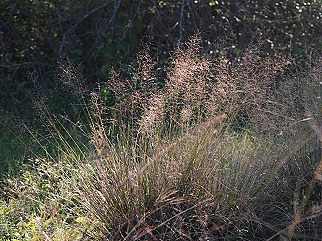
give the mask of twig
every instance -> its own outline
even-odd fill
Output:
[[[183,26],[182,28],[183,22],[183,16],[184,12],[185,0],[182,0],[181,4],[182,6],[181,5],[181,10],[179,24],[179,41],[181,41],[183,36],[183,29],[182,31]]]
[[[33,62],[28,62],[16,63],[8,65],[2,64],[0,64],[0,67],[4,68],[8,68],[8,69],[16,67],[20,67],[26,65],[40,65],[44,66],[53,67],[53,65],[39,62],[35,62],[35,61]]]

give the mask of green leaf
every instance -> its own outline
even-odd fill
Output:
[[[83,51],[80,49],[75,49],[71,51],[72,53],[73,54],[74,54],[80,57],[81,55],[82,57]]]
[[[135,20],[133,25],[137,32],[140,33],[143,31],[144,25],[140,20]]]
[[[78,223],[86,223],[88,219],[86,218],[88,217],[78,217],[75,221]]]
[[[108,73],[110,67],[109,64],[106,64],[102,66],[101,69],[101,73],[105,75],[106,74]]]

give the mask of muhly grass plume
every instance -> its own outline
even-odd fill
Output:
[[[291,123],[299,119],[295,104],[293,104],[297,89],[288,86],[278,79],[290,62],[278,55],[273,59],[260,57],[260,45],[248,48],[237,63],[229,64],[224,55],[221,59],[212,60],[211,56],[202,55],[200,49],[200,41],[199,37],[193,37],[187,45],[176,50],[167,72],[165,87],[159,90],[155,89],[152,97],[145,100],[142,117],[139,121],[140,130],[150,133],[150,126],[163,128],[167,131],[172,128],[188,130],[195,125],[221,113],[227,113],[235,124],[239,126],[243,123],[247,123],[247,128],[261,132],[277,132]],[[257,125],[265,122],[265,126]],[[278,88],[279,84],[284,86]]]
[[[307,75],[285,77],[284,71],[290,63],[277,55],[275,59],[260,57],[259,46],[248,48],[239,61],[230,65],[224,55],[219,61],[202,54],[199,37],[195,37],[175,51],[167,69],[163,89],[157,85],[157,70],[147,49],[141,52],[138,58],[137,72],[131,73],[125,80],[113,70],[110,81],[105,85],[113,95],[115,105],[106,107],[100,89],[89,96],[89,103],[82,97],[81,102],[88,123],[80,127],[89,140],[85,146],[67,129],[56,118],[51,118],[47,108],[43,115],[49,117],[47,124],[55,126],[49,130],[57,149],[56,154],[39,158],[36,167],[26,166],[21,177],[8,179],[6,189],[8,201],[0,202],[0,218],[7,228],[0,233],[9,237],[11,228],[28,238],[44,240],[272,240],[277,237],[288,239],[300,237],[319,237],[321,209],[319,185],[321,181],[321,147],[315,137],[321,138],[321,124],[318,118],[321,114],[321,64],[317,64]],[[71,64],[63,74],[65,80],[78,81]],[[84,91],[80,88],[73,89],[77,91]]]

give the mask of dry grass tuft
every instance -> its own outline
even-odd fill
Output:
[[[25,169],[22,178],[8,180],[8,197],[13,203],[6,204],[0,203],[0,207],[11,208],[12,217],[7,223],[19,230],[12,220],[17,219],[16,206],[23,218],[24,234],[41,239],[59,239],[65,236],[70,240],[271,240],[278,237],[288,239],[302,237],[319,237],[321,209],[320,195],[321,165],[320,145],[317,138],[321,141],[320,106],[320,63],[305,76],[286,76],[284,72],[290,63],[277,55],[275,59],[260,57],[260,46],[248,48],[239,61],[229,64],[224,55],[218,61],[202,54],[199,36],[194,36],[174,53],[166,70],[164,88],[158,87],[157,82],[158,71],[147,49],[140,53],[136,70],[132,72],[124,79],[114,71],[109,82],[91,94],[89,104],[83,106],[87,114],[88,130],[85,134],[91,140],[82,146],[64,126],[57,128],[57,119],[48,118],[48,125],[53,125],[50,135],[57,139],[53,144],[57,149],[58,155],[45,157],[33,171]],[[107,106],[101,93],[107,88],[113,94],[114,106]],[[76,83],[77,79],[69,65],[62,72],[70,83]],[[46,175],[32,179],[39,171],[44,171]],[[310,225],[307,233],[299,229]],[[51,115],[45,108],[44,117]],[[0,219],[5,219],[0,208]],[[32,207],[35,211],[30,211],[25,207]],[[30,214],[37,215],[33,219]]]
[[[119,129],[117,143],[113,145],[106,137],[94,136],[106,145],[104,151],[93,158],[92,164],[82,165],[82,172],[77,173],[77,190],[80,200],[88,211],[92,219],[98,219],[97,226],[109,239],[138,240],[208,239],[221,236],[238,238],[257,237],[274,238],[278,236],[289,237],[297,236],[296,229],[299,224],[308,220],[310,216],[304,216],[303,202],[307,203],[308,199],[301,201],[297,195],[295,200],[300,204],[295,207],[293,220],[289,214],[279,214],[283,219],[292,220],[288,227],[280,230],[285,220],[278,223],[266,222],[266,208],[277,204],[281,185],[292,185],[292,178],[284,179],[281,171],[313,138],[309,138],[301,144],[292,145],[299,135],[312,135],[305,126],[304,113],[295,108],[294,100],[294,89],[287,86],[285,81],[280,83],[279,95],[273,87],[283,68],[289,64],[280,58],[276,61],[261,59],[253,48],[240,63],[223,70],[224,65],[222,61],[215,67],[208,58],[200,55],[196,39],[192,39],[186,48],[180,49],[176,52],[171,63],[164,89],[155,89],[143,98],[140,108],[141,117],[135,120],[138,124],[137,135],[127,135],[127,129]],[[246,118],[250,132],[233,133],[231,128],[241,123],[241,118]],[[286,188],[283,195],[297,194],[297,190]],[[313,196],[311,187],[307,197]],[[309,208],[315,211],[318,204]],[[117,103],[118,108],[125,103]],[[219,114],[221,110],[225,110],[225,114]],[[286,99],[288,93],[293,94]],[[295,77],[294,81],[301,81]],[[312,217],[317,217],[316,212]]]

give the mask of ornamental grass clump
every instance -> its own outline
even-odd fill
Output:
[[[24,238],[28,237],[51,240],[116,240],[264,240],[300,238],[309,240],[320,237],[321,195],[321,125],[319,117],[321,113],[321,62],[317,61],[315,67],[304,75],[289,74],[290,61],[278,56],[274,59],[260,57],[260,46],[248,48],[238,61],[230,62],[223,54],[220,59],[205,55],[200,47],[200,38],[192,37],[188,43],[178,48],[172,56],[168,66],[164,66],[165,74],[159,74],[148,48],[141,52],[131,72],[124,78],[113,69],[110,80],[88,95],[82,88],[75,88],[86,124],[75,123],[75,128],[70,131],[58,117],[51,118],[49,109],[43,108],[43,117],[47,119],[49,145],[38,142],[46,150],[38,165],[32,171],[22,168],[22,177],[8,179],[6,186],[8,201],[0,201],[0,217],[7,231],[1,232],[9,237],[9,229],[20,230],[17,213],[23,214],[22,219]],[[63,80],[68,84],[68,77],[77,82],[72,66],[68,64]],[[51,153],[48,146],[54,146],[55,153]],[[11,213],[7,218],[3,213]],[[63,121],[71,120],[64,116]],[[37,175],[43,172],[47,175]]]
[[[275,60],[260,58],[258,47],[248,50],[238,63],[229,65],[223,60],[213,63],[210,58],[200,53],[198,38],[193,38],[186,47],[179,48],[173,56],[168,69],[164,88],[150,88],[149,95],[142,95],[142,89],[131,88],[129,101],[116,102],[115,106],[126,106],[127,113],[142,113],[132,119],[122,119],[122,128],[113,129],[106,126],[96,126],[92,131],[93,143],[103,143],[103,148],[99,145],[93,149],[99,152],[93,155],[90,162],[82,165],[76,176],[78,195],[91,219],[97,220],[97,228],[103,233],[105,238],[113,240],[164,240],[185,239],[192,240],[237,238],[242,239],[294,235],[294,231],[290,229],[289,233],[279,232],[292,218],[289,195],[293,196],[296,190],[292,189],[295,177],[290,172],[287,179],[283,170],[288,168],[293,169],[293,160],[304,166],[300,169],[292,170],[293,173],[304,171],[311,174],[318,157],[313,157],[306,165],[301,156],[309,146],[309,152],[319,151],[314,138],[301,143],[298,137],[313,136],[304,116],[293,102],[296,94],[294,89],[280,79],[290,62],[280,57]],[[112,142],[105,133],[107,128],[114,138]],[[104,123],[102,114],[95,123]],[[278,211],[276,205],[286,209],[282,212]],[[273,216],[278,214],[281,220],[277,221]],[[139,81],[150,81],[154,78],[146,78]],[[299,86],[298,78],[292,80]]]
[[[276,190],[270,190],[270,184],[274,179],[276,160],[272,155],[268,157],[262,153],[271,154],[271,146],[261,141],[262,147],[255,142],[250,135],[235,135],[224,129],[224,119],[208,128],[207,132],[200,134],[193,134],[164,142],[155,147],[150,147],[141,139],[130,145],[133,141],[121,140],[122,146],[115,146],[107,142],[104,150],[88,164],[82,164],[75,175],[77,179],[75,188],[78,194],[79,201],[87,212],[89,219],[98,220],[97,224],[102,233],[109,239],[113,240],[117,239],[132,240],[157,238],[168,240],[189,237],[193,240],[203,237],[214,237],[220,234],[228,235],[236,231],[234,225],[241,225],[247,212],[253,212],[259,201],[267,200],[274,195]]]

